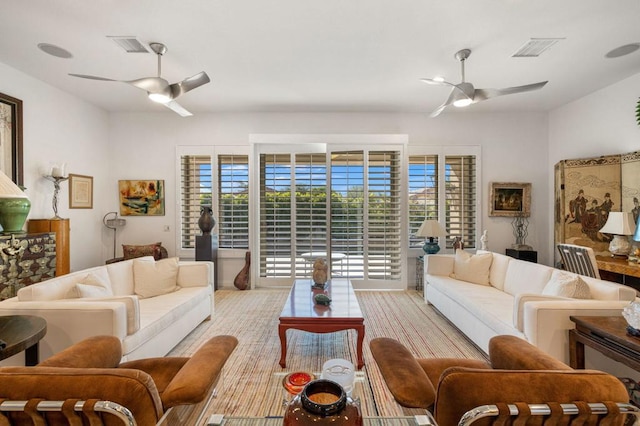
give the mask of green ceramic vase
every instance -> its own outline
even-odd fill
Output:
[[[2,232],[9,233],[24,232],[23,227],[31,207],[30,202],[28,198],[0,198],[0,224],[2,227]]]

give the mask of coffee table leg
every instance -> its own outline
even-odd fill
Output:
[[[280,324],[278,328],[280,341],[281,345],[281,357],[279,363],[282,368],[286,368],[286,354],[287,350],[286,335],[286,330],[289,328]]]
[[[35,343],[35,344],[25,349],[25,366],[34,366],[38,364],[39,362],[39,343]]]
[[[364,339],[365,329],[364,324],[356,329],[357,333],[357,368],[361,370],[364,364],[363,357],[363,343]]]

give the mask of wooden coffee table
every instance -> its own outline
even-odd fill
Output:
[[[281,345],[281,358],[279,363],[282,368],[286,367],[286,354],[287,350],[286,331],[290,328],[315,333],[328,333],[351,329],[355,329],[357,333],[357,368],[361,369],[364,364],[362,353],[365,330],[363,316],[350,281],[346,279],[335,278],[326,283],[325,290],[318,290],[312,289],[312,279],[297,279],[294,283],[280,316],[278,329]],[[319,293],[325,293],[332,301],[329,307],[315,304],[313,296]]]
[[[590,347],[610,358],[626,365],[637,371],[640,371],[640,338],[629,335],[626,331],[627,321],[621,316],[569,316],[576,325],[576,329],[569,331],[570,366],[574,368],[585,369],[585,345]]]
[[[46,333],[47,329],[46,321],[42,317],[22,315],[11,315],[7,316],[0,316],[0,339],[6,343],[6,347],[0,350],[0,360],[10,357],[20,352],[25,351],[25,365],[30,366],[36,365],[39,361],[39,342]]]

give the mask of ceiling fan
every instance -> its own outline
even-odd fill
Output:
[[[464,63],[471,53],[471,49],[462,49],[453,56],[461,62],[461,72],[462,80],[459,84],[455,84],[439,79],[421,79],[423,82],[434,85],[440,85],[451,86],[452,90],[446,101],[430,114],[430,117],[436,117],[447,107],[451,105],[462,107],[498,96],[525,92],[540,89],[546,85],[548,81],[541,82],[527,85],[498,89],[475,89],[473,84],[465,81],[465,72]]]
[[[163,54],[167,52],[167,47],[161,43],[150,43],[149,46],[157,54],[158,68],[157,77],[146,77],[134,80],[117,80],[101,77],[82,74],[74,74],[70,73],[71,76],[94,80],[107,81],[123,82],[146,91],[150,100],[161,103],[183,117],[193,115],[174,100],[192,89],[194,89],[211,81],[208,75],[203,71],[178,83],[169,84],[167,80],[161,77],[161,59]]]

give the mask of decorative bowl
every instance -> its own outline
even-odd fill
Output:
[[[302,371],[288,373],[283,379],[283,386],[290,394],[295,395],[301,392],[304,387],[311,381],[315,380],[315,375],[311,373]]]

